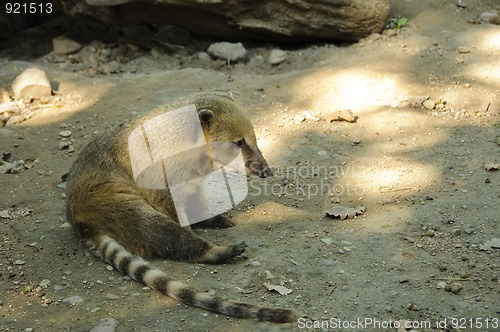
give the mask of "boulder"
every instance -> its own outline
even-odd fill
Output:
[[[62,0],[70,15],[77,17],[85,17],[116,25],[143,23],[174,24],[184,28],[196,34],[229,41],[253,40],[279,42],[338,41],[356,41],[373,33],[380,32],[384,27],[389,11],[389,0],[319,0],[315,1],[301,0]]]
[[[42,70],[35,68],[29,68],[24,71],[13,81],[12,86],[13,93],[15,99],[22,99],[26,100],[33,99],[39,99],[45,96],[51,96],[52,91],[50,83],[45,72]]]

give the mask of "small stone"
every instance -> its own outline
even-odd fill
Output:
[[[435,102],[429,99],[429,100],[424,101],[423,104],[424,108],[428,109],[429,110],[435,109],[434,108],[436,104],[435,103]]]
[[[327,259],[324,259],[323,261],[324,265],[328,267],[332,267],[336,265],[337,263],[335,261]]]
[[[115,318],[109,317],[111,318],[106,318],[102,320],[101,321],[98,325],[94,326],[89,332],[114,332],[118,323],[118,322]]]
[[[53,38],[52,42],[54,51],[55,54],[60,55],[66,55],[78,52],[82,47],[83,46],[79,43],[73,40],[63,36],[61,36]]]
[[[457,294],[463,289],[463,285],[460,283],[452,283],[451,286],[450,290],[453,294]]]
[[[465,53],[470,53],[470,48],[465,46],[459,46],[457,49],[458,53],[467,54]]]
[[[331,238],[325,238],[321,239],[322,242],[328,245],[329,245],[333,243],[333,239]]]
[[[266,275],[266,279],[269,280],[274,278],[274,275],[268,270],[266,270],[264,271]]]
[[[79,303],[83,302],[83,298],[81,296],[75,295],[76,296],[72,296],[63,300],[62,302],[67,303],[69,305],[75,305]]]
[[[484,12],[480,14],[480,18],[482,21],[487,23],[500,25],[500,17],[497,12],[498,11],[493,11],[489,12]]]
[[[16,78],[12,84],[12,88],[15,99],[22,99],[26,100],[35,99],[39,99],[43,97],[51,96],[52,91],[51,88],[50,83],[45,72],[39,69],[35,68],[29,68],[22,73],[18,76]]]
[[[425,236],[432,237],[436,236],[435,235],[435,231],[431,229],[429,229],[425,232]]]
[[[5,219],[10,219],[11,217],[8,210],[1,210],[0,213],[0,218]],[[0,170],[0,174],[2,173]],[[1,165],[0,167],[1,169]]]
[[[21,260],[17,260],[12,264],[17,265],[24,265],[25,263],[25,262]]]
[[[316,153],[320,156],[324,156],[327,155],[327,151],[321,150]]]
[[[58,291],[60,291],[64,289],[64,287],[60,285],[54,285],[53,288],[53,290],[57,292]]]
[[[247,52],[243,45],[240,43],[218,42],[218,43],[211,44],[207,50],[208,54],[209,54],[213,57],[224,60],[230,62],[235,62],[246,59]]]
[[[287,60],[288,56],[286,52],[282,50],[278,49],[275,49],[271,51],[269,56],[268,58],[268,62],[272,65],[278,65]]]
[[[261,266],[261,263],[257,261],[254,261],[250,262],[250,265],[254,267],[258,267]]]
[[[438,282],[436,288],[439,289],[445,289],[447,285],[446,282],[442,281],[440,282]]]
[[[61,137],[65,137],[66,138],[71,136],[72,132],[68,130],[63,130],[65,131],[60,131],[59,134]]]
[[[106,299],[111,300],[116,300],[120,299],[120,296],[113,294],[107,294],[106,297]]]
[[[63,150],[67,149],[71,146],[71,142],[67,141],[61,141],[60,143],[59,141],[58,148],[59,150]]]
[[[48,279],[43,279],[39,284],[40,287],[45,288],[49,286],[50,284],[50,280]]]

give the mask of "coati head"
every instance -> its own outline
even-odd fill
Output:
[[[240,148],[242,152],[247,173],[255,174],[262,178],[272,176],[272,172],[257,145],[255,134],[252,124],[248,115],[240,108],[228,97],[211,95],[208,99],[202,97],[195,102],[202,127],[208,144],[219,142],[231,143]]]

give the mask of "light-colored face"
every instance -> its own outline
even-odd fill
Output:
[[[267,177],[273,174],[262,154],[258,148],[254,130],[248,115],[233,102],[229,100],[221,99],[218,102],[214,103],[208,108],[199,110],[200,120],[203,126],[207,143],[218,142],[232,143],[241,149],[244,159],[247,172],[262,177]]]

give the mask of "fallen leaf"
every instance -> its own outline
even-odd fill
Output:
[[[262,284],[270,291],[276,291],[281,295],[287,295],[293,292],[292,291],[292,290],[287,288],[283,286],[278,285],[274,285],[267,283]]]
[[[485,162],[484,165],[485,170],[489,171],[498,170],[500,169],[500,164],[496,163],[493,163]]]
[[[487,250],[487,251],[495,249],[500,249],[500,239],[498,238],[494,238],[486,242],[482,245],[480,245],[480,249],[483,250]]]
[[[355,208],[347,207],[336,205],[329,209],[324,211],[328,216],[337,217],[343,220],[347,218],[349,219],[353,218],[357,215],[359,215],[363,214],[366,210],[364,206],[359,206]]]
[[[354,115],[351,110],[336,110],[336,111],[329,115],[328,117],[328,121],[330,122],[337,121],[341,121],[356,122],[357,118],[358,117]]]

